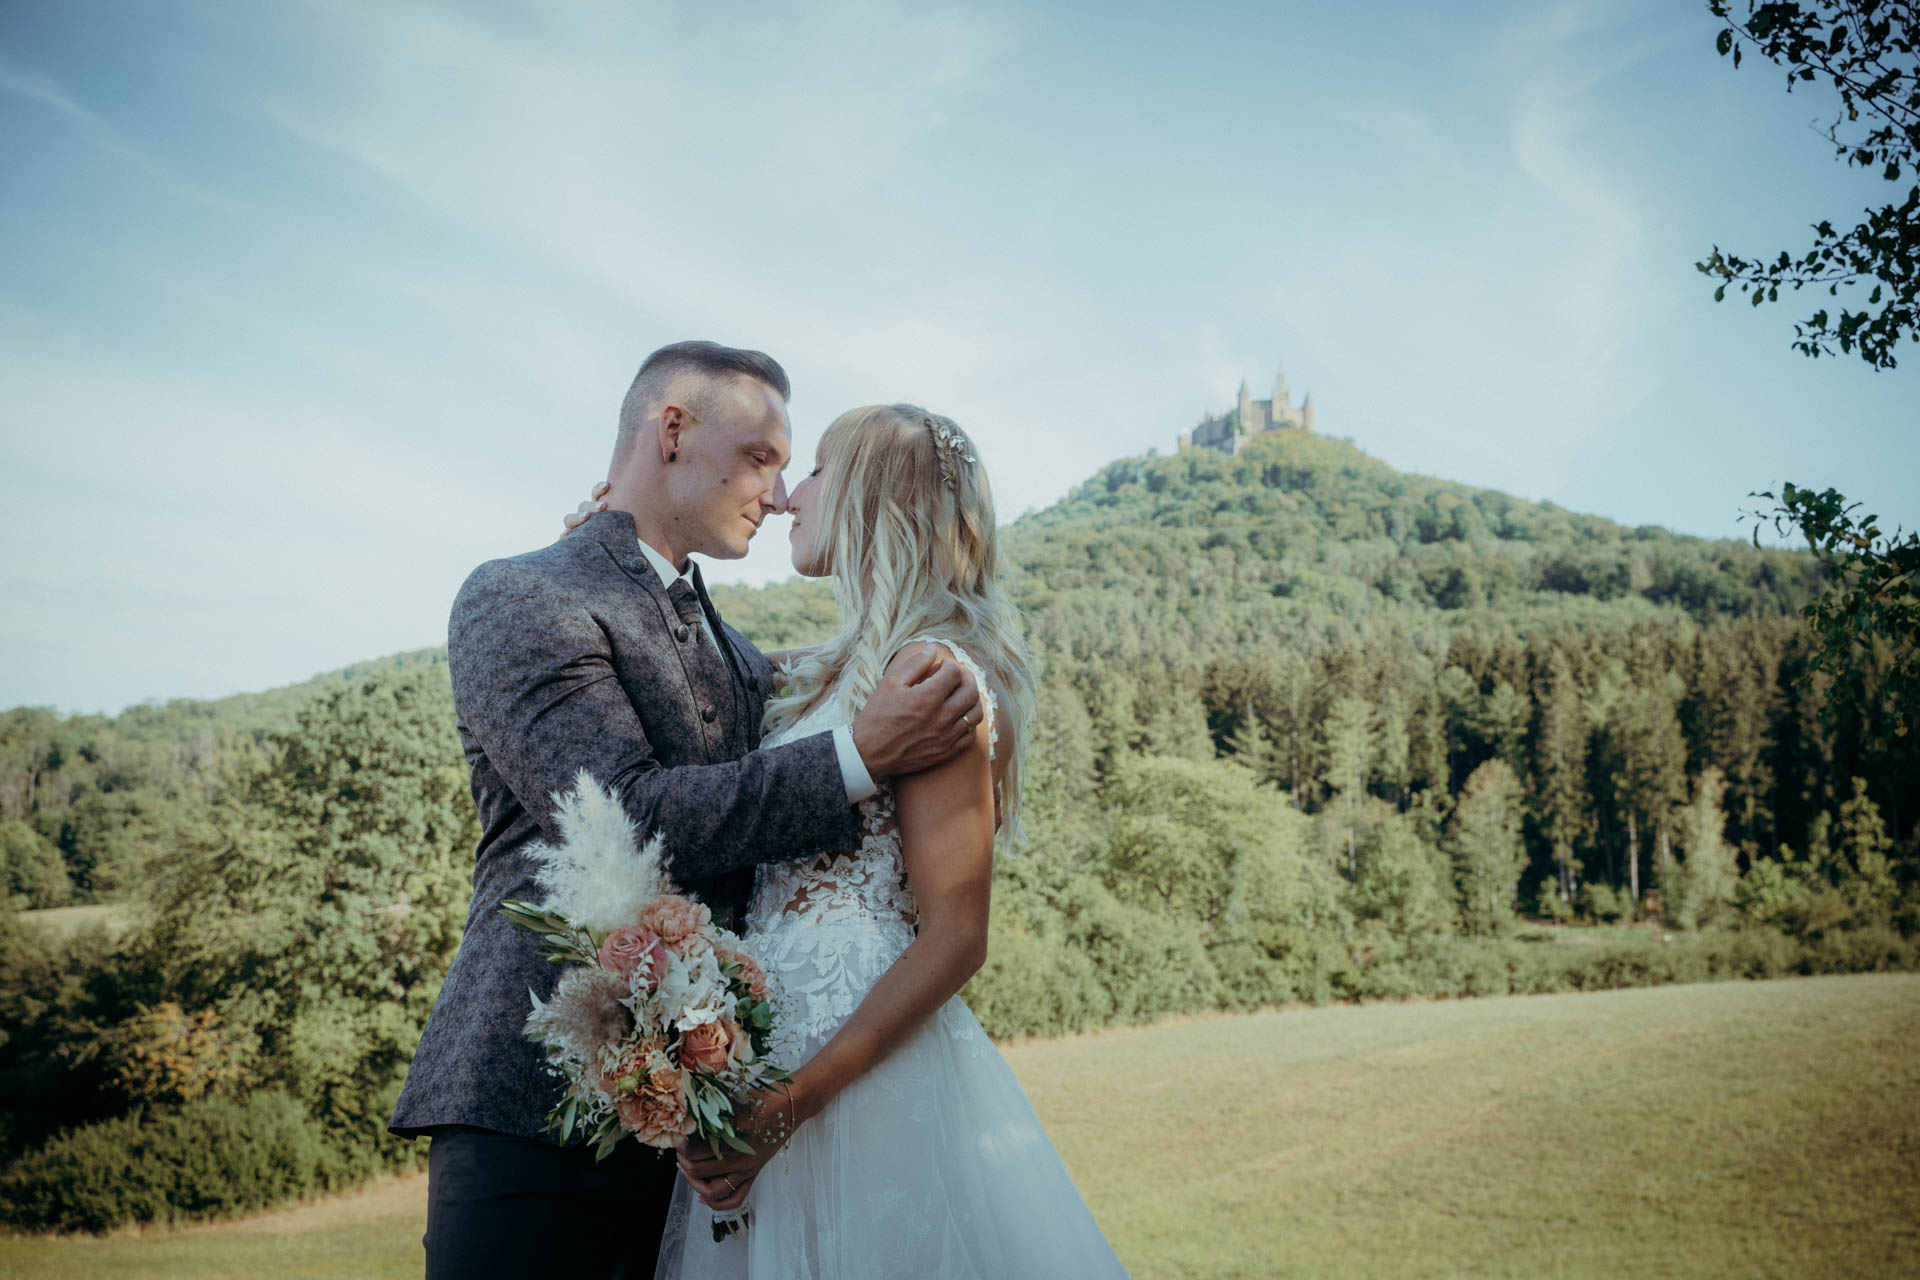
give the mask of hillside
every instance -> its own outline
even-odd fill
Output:
[[[1241,649],[1285,635],[1290,645],[1311,644],[1381,626],[1436,634],[1491,624],[1525,630],[1558,624],[1607,625],[1687,615],[1699,621],[1796,612],[1817,582],[1817,568],[1807,555],[1624,526],[1490,490],[1399,472],[1342,441],[1292,431],[1256,436],[1239,455],[1200,450],[1115,461],[1046,510],[1025,516],[1005,529],[1008,556],[1019,571],[1019,601],[1032,617],[1091,611],[1102,620],[1106,656],[1120,656],[1149,636],[1178,639],[1199,654]],[[812,638],[832,622],[831,594],[820,585],[793,582],[723,595],[729,618],[767,645]]]
[[[1459,636],[1496,636],[1520,643],[1565,627],[1590,634],[1640,627],[1674,638],[1743,618],[1782,626],[1815,586],[1817,571],[1809,556],[1620,525],[1484,489],[1399,472],[1345,442],[1290,431],[1256,437],[1238,456],[1202,450],[1115,461],[1052,506],[1008,525],[1005,542],[1036,647],[1054,676],[1095,699],[1106,667],[1150,661],[1177,680],[1147,689],[1143,725],[1181,696],[1198,706],[1205,669],[1267,656],[1298,660],[1353,645],[1384,646],[1435,664]],[[427,649],[376,659],[270,692],[142,705],[115,717],[69,717],[27,707],[0,713],[0,847],[15,898],[39,906],[114,898],[180,807],[203,803],[225,780],[259,765],[273,734],[287,730],[315,695],[346,682],[445,662],[443,650]],[[766,648],[813,641],[830,632],[835,616],[828,586],[796,580],[760,589],[725,588],[715,593],[726,616]],[[1239,726],[1239,711],[1209,703],[1204,721],[1219,748]],[[1265,728],[1298,739],[1302,728],[1270,718]],[[1287,782],[1306,801],[1303,758]],[[1515,698],[1530,696],[1510,675]]]

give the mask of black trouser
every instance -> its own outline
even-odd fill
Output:
[[[427,1280],[464,1280],[468,1277],[563,1277],[567,1280],[651,1280],[672,1192],[676,1166],[670,1155],[623,1139],[605,1161],[595,1164],[591,1147],[561,1148],[544,1142],[476,1129],[434,1129],[429,1151],[429,1199],[425,1247]]]

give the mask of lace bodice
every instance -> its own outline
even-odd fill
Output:
[[[863,837],[855,850],[760,865],[746,917],[746,931],[774,983],[776,1012],[772,1051],[785,1066],[797,1066],[808,1046],[817,1046],[857,1004],[871,984],[911,942],[919,914],[908,883],[892,784],[882,779],[875,794],[858,805]],[[800,720],[767,740],[766,746],[797,739],[847,721],[853,711],[837,688]],[[992,749],[998,742],[995,699],[981,669],[962,649],[938,636],[915,637],[940,643],[969,671],[979,688]],[[811,975],[798,990],[786,976],[804,972]]]

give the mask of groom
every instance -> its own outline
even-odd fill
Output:
[[[858,847],[856,803],[875,792],[874,778],[916,772],[955,753],[981,715],[976,690],[953,663],[933,663],[906,680],[883,680],[853,723],[776,747],[755,750],[773,676],[769,662],[716,613],[689,553],[738,559],[765,516],[785,510],[782,471],[790,456],[787,374],[769,355],[705,342],[678,342],[647,357],[623,402],[605,509],[555,545],[478,567],[457,594],[447,644],[459,730],[482,827],[470,910],[459,950],[425,1028],[389,1128],[402,1136],[430,1135],[427,1276],[651,1276],[675,1173],[674,1161],[628,1141],[597,1165],[588,1146],[558,1147],[540,1134],[558,1088],[522,1027],[533,993],[550,994],[558,969],[541,957],[535,936],[510,925],[497,909],[504,898],[538,898],[527,846],[557,837],[552,803],[583,768],[617,792],[642,833],[661,832],[673,878],[730,922],[745,904],[755,864]]]

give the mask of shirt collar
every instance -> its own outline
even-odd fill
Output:
[[[689,556],[687,573],[683,573],[676,569],[666,557],[642,539],[636,538],[639,548],[658,576],[663,586],[669,586],[678,578],[687,577],[692,585],[693,562]]]

